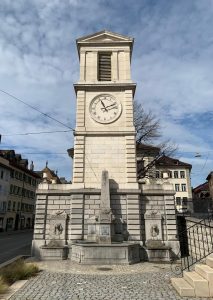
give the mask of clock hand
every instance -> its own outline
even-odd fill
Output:
[[[108,111],[105,105],[101,99],[101,103],[103,106],[104,107],[100,109],[104,109],[104,111]]]
[[[118,107],[117,106],[113,106],[113,107],[107,109],[109,110],[113,109],[117,109]]]
[[[105,107],[106,108],[113,106],[115,106],[117,103],[116,102],[112,104]]]

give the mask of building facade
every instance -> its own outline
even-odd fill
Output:
[[[174,158],[169,157],[165,155],[162,156],[160,153],[160,148],[149,145],[143,144],[137,144],[137,156],[138,174],[139,182],[142,184],[152,184],[154,183],[161,184],[164,182],[168,182],[172,184],[175,191],[176,208],[178,212],[186,212],[189,205],[191,206],[192,200],[192,192],[190,175],[192,166],[190,164],[186,163]]]
[[[9,166],[9,162],[5,159],[1,157],[0,158],[0,231],[2,231],[4,230],[6,226],[7,218],[5,218],[5,216],[7,212],[8,197],[10,189],[10,172],[11,170]]]
[[[206,180],[208,181],[210,196],[213,201],[213,172],[210,172],[207,177]]]
[[[40,177],[32,170],[28,169],[28,162],[26,159],[22,159],[21,155],[17,154],[12,150],[0,150],[0,178],[0,205],[1,209],[0,220],[0,230],[5,231],[32,228],[34,223],[35,203],[36,198],[35,195],[37,185],[40,181]]]
[[[186,163],[174,158],[169,157],[164,155],[157,160],[155,166],[156,164],[156,182],[161,182],[166,180],[172,184],[174,188],[175,192],[176,207],[178,212],[182,213],[187,211],[188,203],[192,202],[192,192],[190,175],[192,166],[190,164]]]

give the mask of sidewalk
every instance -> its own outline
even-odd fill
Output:
[[[81,265],[68,261],[53,262],[37,262],[38,266],[43,270],[35,278],[31,278],[23,287],[10,298],[12,300],[41,300],[45,299],[52,300],[85,300],[99,300],[103,299],[110,300],[120,300],[124,299],[133,300],[141,300],[139,299],[150,300],[164,299],[168,300],[181,299],[196,299],[194,298],[180,297],[173,288],[170,283],[170,278],[175,276],[171,272],[169,264],[156,264],[145,262],[133,265],[123,265],[117,266],[113,265],[97,266]],[[201,300],[207,300],[207,298],[198,298]]]

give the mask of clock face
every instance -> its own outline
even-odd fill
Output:
[[[111,123],[118,119],[121,114],[122,110],[122,108],[121,103],[112,96],[108,94],[103,94],[96,97],[91,101],[89,109],[91,117],[97,122],[107,124],[107,123]]]

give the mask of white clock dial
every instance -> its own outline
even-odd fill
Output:
[[[121,114],[122,110],[122,106],[120,102],[112,96],[108,94],[104,94],[97,96],[91,101],[89,109],[91,117],[97,122],[107,124],[107,123],[111,123],[118,119]]]

